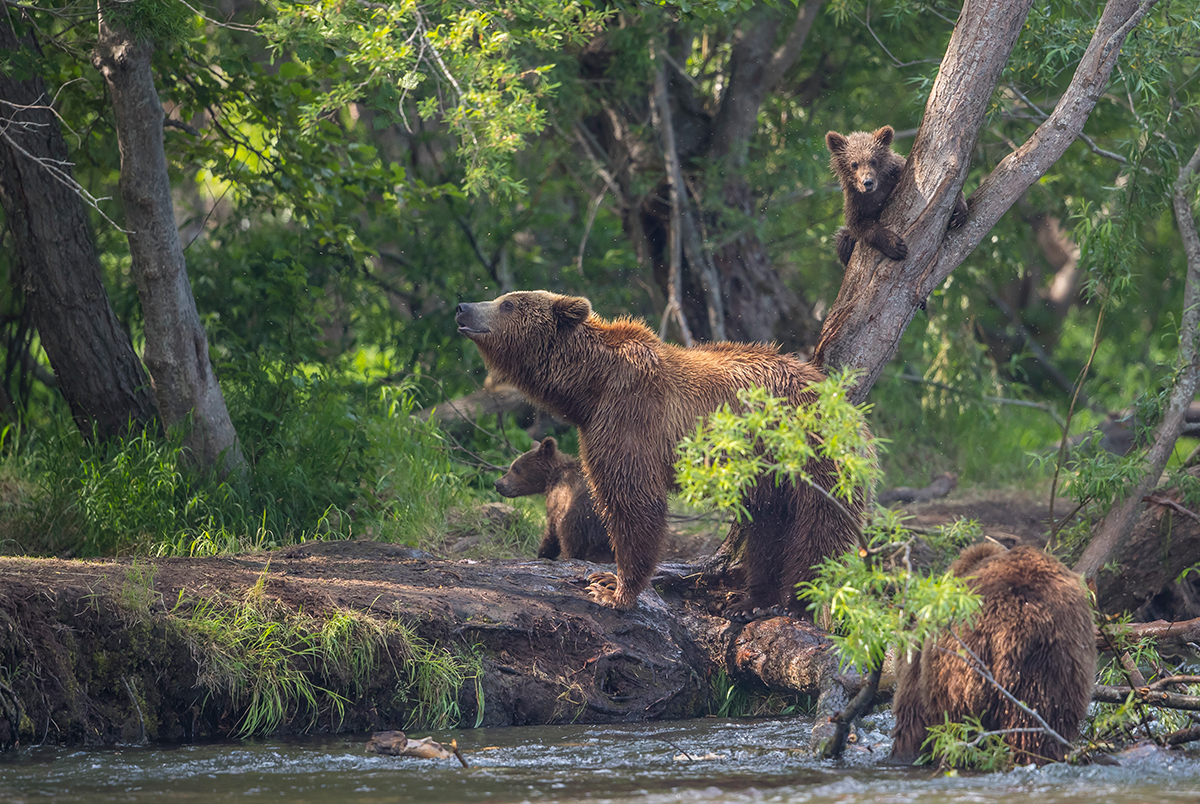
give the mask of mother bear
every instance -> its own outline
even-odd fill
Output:
[[[667,497],[674,484],[675,446],[704,416],[725,403],[737,406],[736,390],[758,385],[796,405],[813,402],[808,386],[824,378],[819,370],[771,345],[718,343],[682,348],[661,342],[643,323],[626,318],[606,321],[593,313],[589,300],[541,291],[510,292],[492,301],[457,305],[457,329],[477,345],[491,374],[517,387],[535,403],[577,427],[585,472],[614,549],[618,574],[594,579],[589,591],[598,603],[620,609],[631,608],[652,577],[666,527]],[[737,608],[744,612],[783,604],[796,614],[804,613],[794,594],[794,584],[812,578],[812,566],[825,557],[846,551],[853,543],[856,524],[813,487],[763,479],[747,495],[745,503],[752,520],[733,528],[745,530],[748,595]],[[834,485],[832,464],[820,461],[808,467],[809,474],[827,490]],[[863,506],[860,499],[846,508],[858,519]]]

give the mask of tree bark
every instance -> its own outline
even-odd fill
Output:
[[[797,60],[824,0],[808,0],[798,12],[781,45],[772,49],[782,22],[779,11],[760,6],[753,21],[736,34],[731,52],[729,81],[715,120],[707,158],[723,164],[722,194],[725,205],[750,218],[755,212],[753,196],[743,174],[750,142],[757,130],[759,110],[768,93],[774,89]],[[721,278],[725,301],[726,331],[730,340],[778,342],[789,348],[811,347],[816,340],[815,324],[809,304],[783,283],[758,236],[748,229],[714,251],[711,260]],[[720,229],[720,220],[714,217],[709,225]]]
[[[185,426],[184,444],[197,468],[222,472],[241,469],[244,460],[210,361],[207,339],[195,305],[174,216],[162,130],[163,114],[151,71],[152,41],[135,41],[128,31],[108,18],[101,5],[98,40],[92,61],[105,79],[111,94],[121,157],[120,190],[126,213],[133,273],[142,305],[146,337],[144,360],[150,372],[163,420],[168,427]]]
[[[1200,145],[1189,161],[1180,168],[1173,192],[1174,212],[1184,246],[1187,268],[1180,331],[1178,380],[1170,395],[1166,411],[1146,460],[1147,470],[1127,498],[1115,505],[1101,523],[1075,567],[1075,571],[1096,579],[1098,588],[1109,584],[1111,574],[1099,572],[1129,539],[1135,515],[1144,508],[1143,498],[1152,487],[1157,485],[1186,422],[1187,414],[1195,396],[1200,368],[1200,357],[1196,341],[1200,328],[1200,236],[1197,232],[1191,201],[1193,177],[1200,166]]]
[[[697,179],[691,161],[701,157],[721,163],[724,174],[720,191],[725,205],[750,218],[756,214],[755,202],[742,174],[762,102],[795,63],[824,0],[809,0],[799,9],[778,48],[773,46],[787,21],[782,11],[759,4],[734,35],[725,88],[716,115],[706,114],[688,82],[679,79],[677,65],[657,64],[668,84],[670,114],[659,113],[660,121],[671,120],[681,177],[678,183],[668,178],[648,194],[640,187],[639,176],[661,170],[672,172],[669,156],[660,164],[646,142],[636,134],[646,110],[619,109],[609,104],[576,134],[598,173],[620,198],[624,228],[643,263],[654,270],[656,282],[665,288],[669,271],[670,191],[678,189],[684,311],[696,340],[725,338],[738,341],[777,341],[786,349],[810,348],[816,342],[816,325],[809,305],[781,280],[754,229],[731,231],[717,211],[699,209],[689,185]],[[582,58],[585,74],[602,75],[613,54],[601,36]],[[669,34],[675,52],[686,51],[686,34],[679,26]],[[645,95],[652,103],[659,90],[653,80]],[[666,142],[665,122],[656,126],[660,140]],[[712,323],[717,316],[724,326]]]
[[[101,280],[100,267],[83,199],[71,185],[71,164],[59,121],[49,106],[50,98],[42,77],[35,74],[21,81],[8,72],[0,72],[0,200],[13,238],[16,273],[14,284],[19,286],[75,422],[85,438],[109,439],[125,432],[128,427],[144,427],[157,421],[157,410],[147,377],[129,339],[112,309]],[[37,50],[32,38],[19,36],[12,23],[18,12],[6,7],[7,14],[0,16],[0,51]]]
[[[822,329],[814,360],[830,368],[854,367],[864,372],[853,399],[861,403],[898,347],[903,332],[927,297],[972,251],[1025,190],[1045,173],[1075,140],[1109,78],[1125,38],[1158,0],[1109,0],[1070,85],[1051,115],[1023,145],[1003,159],[970,198],[970,216],[965,226],[947,233],[946,228],[957,193],[961,190],[986,107],[1030,8],[1032,0],[970,0],[964,5],[925,109],[924,120],[903,174],[882,219],[887,227],[903,234],[910,256],[903,262],[888,261],[872,249],[856,249],[840,291]]]

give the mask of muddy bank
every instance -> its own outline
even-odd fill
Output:
[[[720,588],[698,593],[682,575],[668,578],[631,613],[603,609],[586,599],[585,576],[598,567],[582,562],[436,560],[393,545],[359,541],[314,543],[253,556],[84,562],[0,557],[0,744],[62,743],[73,744],[207,739],[247,733],[354,732],[405,727],[415,721],[452,726],[598,723],[691,717],[708,713],[713,677],[738,650],[735,641],[742,628],[711,614],[725,603]],[[334,620],[374,639],[374,652],[316,636]],[[739,658],[749,664],[757,660],[752,646]],[[825,643],[817,637],[808,650],[824,651]]]

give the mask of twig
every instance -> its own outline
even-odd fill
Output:
[[[1200,521],[1200,515],[1181,505],[1177,502],[1168,498],[1154,495],[1146,495],[1142,497],[1142,501],[1149,502],[1164,506],[1172,509],[1197,521]]]
[[[937,646],[938,650],[961,657],[973,671],[998,690],[1001,694],[1022,711],[1034,719],[1040,726],[1042,731],[1051,736],[1069,749],[1072,744],[1049,725],[1036,710],[1029,707],[1014,696],[997,681],[977,654],[951,628],[950,633],[972,660],[969,661],[959,653]]]
[[[599,209],[606,194],[606,189],[602,188],[600,192],[594,197],[589,206],[589,211],[584,230],[579,247],[576,262],[578,272],[583,276],[583,260],[588,239]]]
[[[822,754],[825,759],[835,759],[841,757],[854,719],[868,710],[873,703],[879,684],[882,671],[882,667],[874,667],[870,671],[864,684],[858,693],[845,709],[830,718],[830,722],[836,724],[835,734],[823,747]]]

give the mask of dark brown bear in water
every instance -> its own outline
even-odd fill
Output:
[[[538,446],[522,454],[514,461],[505,475],[495,481],[495,488],[501,495],[511,498],[545,493],[547,525],[538,553],[539,558],[555,559],[559,557],[609,563],[613,561],[613,552],[604,526],[594,509],[588,484],[579,460],[560,451],[554,437],[546,437]]]
[[[1033,547],[1019,546],[1008,551],[990,542],[968,547],[950,569],[955,575],[966,578],[973,590],[984,598],[974,629],[960,634],[965,644],[984,662],[999,684],[1039,714],[1065,739],[1074,740],[1090,700],[1096,669],[1096,653],[1091,610],[1081,579],[1055,558]],[[974,716],[989,730],[1035,728],[1038,724],[968,666],[954,637],[946,636],[917,653],[910,661],[897,656],[897,689],[893,707],[896,719],[892,758],[911,763],[919,757],[929,726]],[[1018,752],[1017,761],[1060,761],[1065,755],[1065,746],[1042,731],[1008,734],[1004,739]]]
[[[493,301],[457,305],[458,330],[476,343],[489,370],[500,380],[510,382],[536,403],[578,428],[583,466],[616,555],[617,573],[594,576],[589,591],[597,602],[621,609],[632,607],[652,576],[666,529],[667,496],[674,484],[675,448],[682,437],[694,430],[699,419],[724,403],[737,404],[736,390],[758,385],[796,405],[812,402],[811,384],[824,378],[817,369],[768,345],[718,343],[682,348],[661,342],[644,324],[624,318],[609,322],[593,314],[589,300],[539,291],[509,293]],[[843,513],[809,485],[778,484],[766,478],[744,500],[753,520],[739,526],[746,537],[748,592],[737,613],[787,604],[798,614],[804,609],[794,598],[794,583],[812,578],[812,566],[825,557],[845,551],[853,542],[854,526]],[[833,486],[832,465],[819,463],[807,467],[810,474],[827,489]],[[849,507],[856,518],[861,513],[861,501]]]
[[[908,253],[907,246],[901,236],[880,224],[880,215],[906,164],[906,160],[890,148],[895,133],[891,126],[885,126],[873,132],[854,132],[846,136],[830,130],[826,136],[826,145],[831,154],[831,169],[838,178],[844,193],[844,225],[836,235],[836,248],[838,256],[844,266],[849,264],[856,241],[864,241],[892,260],[905,260]],[[965,223],[968,215],[968,207],[964,196],[960,191],[948,226],[955,229]]]

